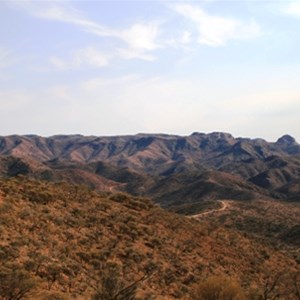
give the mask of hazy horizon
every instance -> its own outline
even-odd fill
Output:
[[[155,135],[178,136],[186,137],[196,133],[201,134],[205,134],[207,135],[215,133],[223,133],[232,135],[235,139],[241,138],[254,140],[257,139],[262,139],[268,142],[276,142],[277,140],[285,135],[292,136],[288,133],[284,134],[280,136],[273,140],[269,140],[259,136],[254,137],[246,136],[235,136],[229,132],[215,131],[209,132],[196,131],[186,134],[182,134],[163,132],[144,132],[117,134],[108,134],[98,135],[92,134],[70,133],[56,133],[49,135],[42,135],[34,133],[29,133],[21,134],[15,133],[4,135],[0,135],[0,137],[19,136],[39,136],[45,138],[49,138],[57,136],[74,136],[95,137],[112,137],[133,136],[144,135],[148,136]],[[293,135],[292,137],[296,139],[296,143],[298,141]]]
[[[144,132],[189,135],[194,132],[227,132],[236,137],[263,138],[268,141],[275,141],[284,134],[289,134],[300,141],[300,1],[187,1],[123,1],[0,1],[0,126],[0,135],[23,134],[34,134],[45,136],[60,134],[78,134],[99,136],[133,134]]]

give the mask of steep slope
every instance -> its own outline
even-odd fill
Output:
[[[270,195],[275,198],[294,199],[300,190],[295,182],[300,182],[300,146],[293,137],[286,135],[280,138],[274,143],[269,143],[262,139],[235,138],[227,133],[214,132],[209,134],[199,133],[194,133],[189,136],[181,136],[161,134],[139,134],[132,136],[124,136],[102,137],[73,135],[65,136],[61,135],[46,138],[32,135],[0,137],[0,170],[4,175],[13,176],[19,174],[32,174],[38,178],[66,179],[71,182],[85,182],[99,189],[108,189],[112,186],[139,195],[158,195],[158,199],[167,200],[159,197],[164,193],[164,189],[170,191],[173,199],[190,201],[192,196],[207,195],[201,192],[193,193],[201,184],[200,176],[208,172],[215,173],[215,187],[219,192],[215,192],[215,197],[226,198],[227,194],[239,200],[240,194],[235,192],[231,185],[245,187],[245,194],[249,194],[248,190],[253,190],[253,184],[260,188],[254,192],[263,195]],[[182,183],[187,182],[190,186],[191,194],[185,193],[177,193],[174,185],[177,179],[177,192],[182,190]],[[219,187],[224,185],[222,177],[228,178],[228,189]],[[234,184],[226,173],[235,176],[235,181],[240,180],[238,184]],[[202,190],[209,185],[203,182]],[[208,190],[215,190],[212,185]],[[110,180],[106,184],[104,178]],[[171,184],[175,188],[168,188]]]
[[[178,205],[188,204],[200,202],[206,200],[230,199],[241,200],[249,200],[262,197],[269,198],[270,194],[266,191],[242,179],[241,177],[218,171],[210,171],[199,174],[197,173],[191,174],[177,174],[166,178],[159,181],[149,190],[149,194],[164,207],[173,208]]]

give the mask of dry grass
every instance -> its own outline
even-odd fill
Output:
[[[218,217],[212,213],[199,221],[190,219],[162,210],[149,200],[124,194],[96,193],[83,186],[74,186],[62,183],[56,184],[19,178],[19,179],[0,180],[0,189],[3,196],[0,205],[0,263],[5,272],[26,272],[27,276],[35,282],[29,298],[34,299],[54,299],[90,299],[95,293],[108,270],[112,268],[116,271],[123,286],[150,274],[148,278],[138,285],[137,299],[188,299],[192,288],[212,275],[225,275],[241,282],[246,293],[253,285],[262,291],[273,272],[282,272],[288,268],[291,276],[299,269],[295,258],[270,244],[262,243],[260,239],[233,225],[238,218],[233,210],[220,212]],[[241,203],[236,209],[252,212],[255,208],[243,208]]]

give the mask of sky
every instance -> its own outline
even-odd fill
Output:
[[[187,1],[146,0],[58,1],[2,1],[0,3],[0,135],[21,134],[34,134],[49,136],[57,134],[116,135],[143,133],[164,133],[186,135],[196,132],[228,131],[237,137],[263,138],[272,142],[284,134],[290,134],[300,142],[300,1],[224,0]]]

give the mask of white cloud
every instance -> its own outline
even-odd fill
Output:
[[[195,24],[198,32],[198,37],[197,39],[199,43],[211,46],[221,46],[226,44],[229,40],[236,39],[247,39],[259,36],[261,32],[259,25],[254,21],[246,22],[241,22],[232,18],[228,18],[217,16],[213,16],[209,14],[197,6],[189,4],[180,4],[173,6],[174,10],[188,19]]]
[[[63,70],[72,69],[76,69],[81,67],[84,65],[86,65],[97,68],[100,68],[105,66],[108,65],[112,57],[112,55],[107,54],[100,51],[94,47],[86,47],[76,51],[70,55],[71,59],[72,60],[65,60],[55,57],[50,58],[50,62],[58,69]]]
[[[154,61],[156,57],[148,52],[150,52],[162,47],[162,46],[157,43],[157,39],[159,35],[159,26],[160,26],[158,22],[154,22],[150,23],[137,23],[133,25],[128,29],[119,32],[119,37],[128,43],[128,47],[119,49],[116,50],[115,57],[124,59],[128,60],[133,59],[138,59],[148,61]]]
[[[130,28],[126,30],[120,32],[120,37],[122,38],[129,44],[130,48],[136,49],[153,50],[157,49],[159,46],[156,42],[157,37],[158,35],[159,23],[155,22],[157,23],[151,23],[145,24],[141,23],[135,24]]]
[[[126,60],[137,59],[139,59],[147,61],[152,61],[156,60],[156,57],[150,54],[146,53],[142,51],[139,51],[135,49],[128,48],[124,48],[122,49],[118,49],[116,55],[116,57],[119,57]]]
[[[57,57],[51,57],[50,60],[50,62],[56,69],[63,70],[69,69],[70,63],[67,63],[63,60]]]
[[[159,28],[160,24],[157,22],[138,22],[126,29],[119,29],[109,28],[87,18],[69,4],[58,2],[44,2],[22,1],[12,4],[16,7],[24,10],[38,18],[57,21],[70,24],[77,26],[82,30],[101,37],[111,37],[123,41],[126,45],[121,52],[120,58],[131,59],[137,58],[147,60],[153,60],[151,56],[145,53],[158,49],[160,46],[157,41],[159,33]],[[92,58],[89,62],[93,61],[97,67],[102,66],[107,64],[107,58],[91,50]],[[52,62],[58,66],[62,66],[61,62],[56,59],[52,59]],[[85,54],[85,53],[79,56],[79,62]],[[82,61],[88,61],[85,57]]]
[[[106,66],[109,63],[110,57],[109,55],[103,53],[92,47],[88,47],[78,51],[75,62],[79,65],[86,62],[87,63],[93,66],[100,67]]]
[[[66,2],[58,1],[54,2],[42,1],[15,1],[13,2],[9,2],[12,7],[23,10],[32,15],[38,18],[57,21],[74,25],[79,26],[83,30],[101,36],[113,36],[117,34],[114,31],[86,18],[76,9],[70,5]]]
[[[180,41],[179,39],[180,43],[185,44],[186,44],[190,43],[191,39],[191,32],[187,31],[184,31],[181,36]]]
[[[95,47],[87,47],[74,51],[68,55],[68,59],[64,59],[54,56],[50,58],[50,63],[58,70],[79,69],[86,66],[94,68],[101,68],[109,65],[113,61],[120,59],[128,60],[135,59],[139,59],[147,61],[154,61],[155,57],[138,49],[126,48],[115,49],[109,53],[103,52]]]
[[[288,3],[284,8],[283,11],[284,13],[298,17],[300,17],[300,2],[292,2]]]

